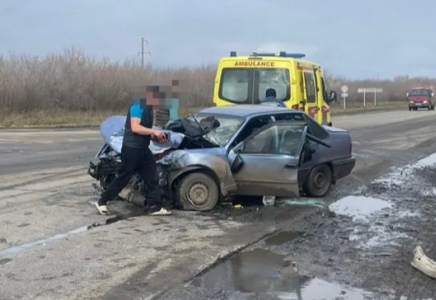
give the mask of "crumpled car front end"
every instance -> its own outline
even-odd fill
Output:
[[[174,203],[179,201],[177,193],[178,185],[184,177],[194,172],[207,174],[213,178],[219,188],[220,197],[229,195],[236,190],[236,185],[231,172],[224,148],[213,144],[198,137],[193,138],[185,134],[168,130],[162,130],[170,134],[170,140],[163,144],[152,142],[149,147],[155,157],[158,167],[159,183],[164,199],[168,200]],[[88,173],[95,179],[100,181],[99,191],[104,190],[115,177],[117,171],[121,164],[121,160],[120,155],[122,146],[125,120],[125,116],[112,116],[104,121],[100,127],[104,144],[97,153],[96,157],[99,161],[95,164],[91,162]],[[147,188],[141,181],[137,173],[135,174],[128,186],[130,190],[125,200],[136,204],[143,205],[144,197],[147,193]]]
[[[171,166],[171,171],[169,179],[170,186],[173,186],[182,176],[194,171],[197,172],[207,172],[213,175],[215,180],[219,183],[221,195],[224,197],[236,191],[237,187],[232,175],[229,163],[226,154],[226,149],[222,147],[218,147],[216,148],[198,149],[178,150],[171,152],[158,161],[159,164]]]

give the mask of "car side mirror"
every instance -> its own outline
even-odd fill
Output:
[[[243,152],[244,148],[244,142],[242,142],[240,143],[233,148],[233,152],[236,154],[238,154],[242,152]]]

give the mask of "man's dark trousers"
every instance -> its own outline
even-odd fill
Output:
[[[117,177],[111,182],[106,191],[102,193],[100,205],[106,205],[107,202],[113,200],[124,188],[129,182],[135,172],[137,171],[149,189],[149,193],[147,196],[147,202],[151,212],[160,210],[162,206],[162,201],[158,179],[156,162],[152,153],[148,146],[144,149],[134,148],[123,145],[121,152],[121,161],[122,159],[121,167],[117,174]]]

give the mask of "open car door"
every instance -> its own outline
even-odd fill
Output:
[[[261,128],[258,132],[254,133],[231,150],[228,156],[234,178],[238,188],[236,193],[240,195],[245,195],[287,197],[299,197],[298,173],[307,133],[307,126],[305,122],[300,122],[278,121],[269,124]]]

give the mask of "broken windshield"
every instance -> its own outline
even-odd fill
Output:
[[[245,120],[245,118],[241,117],[222,115],[218,115],[204,114],[199,113],[192,115],[197,119],[198,123],[201,119],[212,116],[220,122],[220,126],[216,128],[211,131],[205,136],[209,141],[222,147],[224,147],[230,139],[238,130],[241,126]]]

